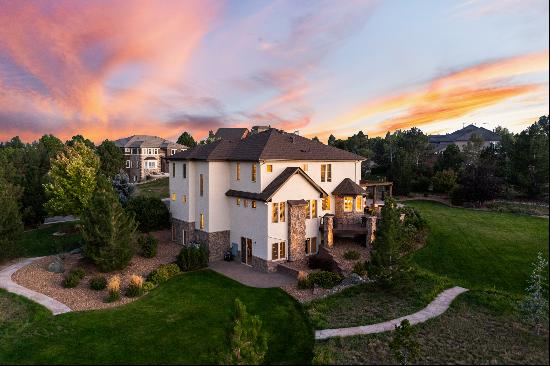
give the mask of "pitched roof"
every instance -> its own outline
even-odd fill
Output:
[[[478,127],[472,124],[471,124],[463,128],[452,133],[443,135],[433,135],[429,136],[429,143],[442,143],[446,142],[450,143],[460,141],[469,141],[472,135],[475,134],[482,138],[486,141],[501,141],[500,135],[487,129],[482,127]]]
[[[228,190],[226,193],[227,196],[237,197],[251,199],[268,202],[275,194],[290,178],[296,174],[302,175],[324,198],[328,194],[317,184],[299,167],[287,167],[260,193],[232,190]]]
[[[239,140],[246,137],[248,134],[248,129],[246,128],[220,128],[216,131],[215,136],[217,138],[235,140]]]
[[[175,154],[167,158],[170,160],[197,160],[212,161],[227,160],[231,153],[238,143],[233,140],[222,139],[206,144],[199,144],[192,148]]]
[[[172,160],[185,160],[189,159],[202,160],[254,161],[271,160],[349,161],[362,161],[366,158],[341,149],[308,139],[298,135],[271,128],[255,134],[250,134],[246,138],[239,140],[219,140],[203,146],[217,144],[224,147],[211,147],[218,151],[215,159],[208,154],[204,153],[204,148],[199,145],[195,148],[176,154],[171,157]],[[196,153],[192,151],[195,149],[202,149],[201,153]]]
[[[346,178],[342,180],[342,182],[333,190],[332,194],[335,195],[361,195],[365,193],[365,190],[349,178]]]
[[[146,147],[165,148],[169,147],[180,148],[184,148],[185,146],[173,142],[157,136],[143,135],[133,135],[128,137],[115,140],[114,142],[116,146],[121,147]]]

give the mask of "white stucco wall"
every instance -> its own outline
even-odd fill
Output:
[[[261,192],[261,181],[262,173],[260,167],[260,163],[256,162],[240,162],[240,180],[237,180],[237,163],[235,162],[225,163],[230,165],[230,172],[231,176],[230,183],[230,189],[249,192],[254,192],[258,193]],[[256,182],[252,182],[251,176],[252,164],[256,165]]]
[[[208,218],[207,217],[208,224],[205,228],[207,232],[212,232],[230,230],[230,218],[228,214],[229,210],[230,198],[224,194],[229,190],[230,182],[230,163],[224,162],[210,162],[208,165],[208,185],[205,179],[205,194],[207,190],[208,206],[207,210]]]
[[[230,220],[230,238],[231,244],[236,243],[240,249],[241,237],[250,238],[253,242],[253,247],[252,251],[254,256],[267,259],[267,237],[268,207],[265,202],[257,201],[257,207],[252,209],[251,201],[248,199],[248,207],[244,207],[244,199],[241,199],[240,207],[236,203],[237,198],[232,197],[228,198],[229,205],[229,209],[226,213]]]

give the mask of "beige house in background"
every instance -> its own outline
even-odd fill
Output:
[[[166,159],[171,156],[187,149],[187,147],[156,136],[142,135],[134,135],[129,137],[120,139],[114,141],[115,145],[121,149],[125,159],[125,170],[129,177],[131,182],[140,182],[144,180],[149,176],[158,175],[162,173],[169,173],[169,166]]]

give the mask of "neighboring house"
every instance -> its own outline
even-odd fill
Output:
[[[499,135],[485,128],[476,126],[471,124],[459,130],[449,134],[441,135],[429,135],[429,142],[435,146],[435,153],[441,153],[448,145],[453,144],[457,145],[462,150],[466,146],[473,134],[477,135],[484,140],[484,147],[486,147],[499,144],[501,139]]]
[[[125,170],[129,177],[131,182],[140,182],[150,175],[154,175],[169,172],[169,166],[166,158],[179,152],[186,150],[187,147],[156,136],[140,135],[134,135],[129,137],[120,139],[114,141],[115,145],[121,149],[125,159]]]
[[[217,139],[222,139],[239,140],[244,138],[248,136],[249,132],[250,131],[246,128],[219,128],[216,132],[214,136]]]
[[[222,139],[205,145],[201,145],[169,157],[171,167],[170,182],[172,225],[173,240],[182,244],[198,242],[208,246],[211,260],[222,259],[224,251],[231,249],[240,261],[263,271],[273,270],[279,262],[303,259],[317,252],[322,243],[332,246],[333,239],[332,220],[339,220],[340,225],[359,223],[363,214],[363,196],[366,192],[358,185],[361,175],[361,162],[364,157],[293,134],[270,128],[262,132],[254,133],[243,139]]]

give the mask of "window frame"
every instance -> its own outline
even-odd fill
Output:
[[[252,182],[256,182],[257,176],[257,168],[255,163],[254,162],[251,166],[251,180]]]
[[[272,173],[273,171],[273,165],[271,164],[267,164],[266,166],[266,170],[268,173]]]
[[[321,164],[321,182],[325,182],[326,180],[326,164]]]
[[[238,198],[237,196],[236,201],[236,205],[239,206],[241,205],[241,198]]]
[[[353,196],[344,196],[343,203],[344,207],[344,212],[353,212],[354,203],[354,199]],[[347,208],[348,206],[349,203],[349,209]]]
[[[286,220],[286,202],[280,202],[279,205],[279,222],[283,222],[283,224]]]
[[[199,188],[200,196],[203,197],[204,195],[204,179],[203,174],[199,174]]]
[[[257,205],[256,204],[256,200],[252,200],[251,203],[251,207],[255,209]]]
[[[126,168],[131,168],[132,166],[132,161],[130,160],[126,160]]]
[[[236,165],[236,180],[239,181],[240,179],[240,162],[237,162]]]
[[[318,217],[318,213],[317,200],[311,200],[311,205],[310,203],[311,211],[311,218],[314,219]]]
[[[357,212],[361,212],[363,208],[362,196],[357,195],[355,199],[355,208]]]
[[[279,221],[279,203],[272,203],[272,223],[278,223]]]
[[[186,179],[187,177],[187,167],[186,163],[183,163],[182,176],[183,179]]]
[[[204,218],[204,214],[202,213],[200,213],[200,217],[199,228],[202,230],[204,230],[205,226]]]
[[[325,211],[329,211],[331,208],[330,196],[327,195],[327,196],[323,198],[322,205],[322,210]]]

